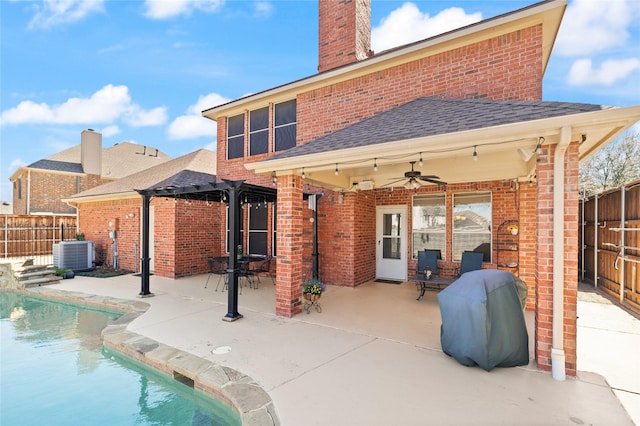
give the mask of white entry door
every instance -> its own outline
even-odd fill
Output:
[[[407,279],[407,258],[406,260],[407,246],[406,242],[407,236],[407,206],[387,206],[377,208],[376,274],[376,278],[401,280],[403,281]]]

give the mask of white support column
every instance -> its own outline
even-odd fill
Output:
[[[552,370],[552,377],[556,380],[562,381],[566,379],[566,367],[564,346],[564,248],[565,204],[564,200],[565,194],[565,156],[567,148],[571,141],[571,128],[565,125],[560,132],[560,140],[555,149],[554,160],[553,217],[553,295],[552,346],[551,354]]]

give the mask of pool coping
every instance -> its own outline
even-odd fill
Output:
[[[129,324],[148,310],[151,305],[140,300],[131,300],[42,287],[32,287],[24,289],[0,289],[0,291],[9,291],[91,307],[112,311],[122,312],[124,314],[102,330],[101,334],[104,346],[141,362],[171,377],[223,402],[234,410],[239,415],[243,426],[279,426],[280,422],[271,397],[254,379],[240,372],[159,342],[142,335],[126,330]]]

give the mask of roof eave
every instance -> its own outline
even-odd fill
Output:
[[[581,161],[635,123],[640,120],[640,106],[608,109],[483,128],[404,140],[400,140],[354,148],[344,149],[277,159],[271,159],[244,164],[247,169],[263,175],[292,173],[300,174],[303,166],[308,171],[312,168],[316,170],[333,170],[338,157],[340,164],[366,162],[376,158],[379,165],[387,163],[398,162],[397,158],[429,152],[429,156],[434,158],[451,156],[457,151],[474,147],[499,147],[508,145],[512,148],[534,144],[541,137],[545,137],[545,144],[554,144],[558,142],[559,132],[562,127],[568,126],[572,127],[572,140],[577,141],[582,140],[582,135],[586,135],[586,140],[580,146],[580,157]],[[385,160],[386,156],[394,160]]]

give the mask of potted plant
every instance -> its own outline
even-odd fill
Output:
[[[64,267],[60,268],[55,268],[55,274],[58,276],[62,277],[63,279],[67,279],[74,278],[75,274],[74,271],[68,268]]]
[[[309,314],[311,306],[315,306],[317,311],[321,313],[321,308],[319,302],[321,295],[326,288],[325,284],[316,278],[304,279],[302,286],[303,290],[303,295],[305,302],[303,308]]]
[[[517,235],[518,233],[518,226],[514,224],[508,226],[508,231],[513,235]]]

